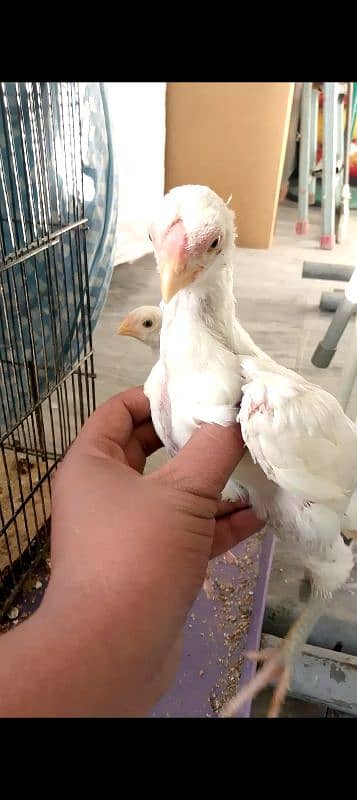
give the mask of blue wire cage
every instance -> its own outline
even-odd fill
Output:
[[[42,520],[35,514],[34,530],[30,531],[27,516],[37,492],[43,495],[51,474],[95,404],[92,334],[105,301],[112,273],[117,217],[117,182],[106,93],[102,83],[2,83],[0,87],[0,444],[1,450],[0,471],[6,478],[6,490],[1,489],[0,582],[10,575],[13,586],[16,578],[16,563],[23,564],[25,551],[33,549],[40,529],[46,522],[48,504],[42,499]],[[27,485],[12,486],[8,457],[11,451],[24,456],[29,464]],[[1,545],[8,557],[8,570],[3,567]],[[12,531],[16,547],[9,538]]]

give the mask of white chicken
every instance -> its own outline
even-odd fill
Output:
[[[142,306],[134,309],[126,315],[120,324],[117,331],[118,335],[133,337],[150,347],[154,359],[158,358],[160,347],[160,336],[162,320],[162,312],[160,306]]]
[[[247,490],[254,509],[294,551],[310,576],[311,593],[303,612],[290,630],[281,648],[249,655],[266,663],[253,680],[223,710],[223,715],[231,715],[248,699],[273,680],[278,681],[268,716],[277,716],[287,690],[293,662],[321,613],[327,599],[342,586],[349,576],[353,565],[352,553],[341,534],[352,494],[357,484],[357,427],[345,414],[335,398],[290,370],[281,367],[258,348],[236,319],[232,269],[235,235],[233,213],[211,189],[201,186],[182,186],[171,190],[163,199],[149,231],[157,261],[164,304],[159,360],[150,373],[144,388],[149,400],[155,429],[170,453],[174,454],[187,442],[196,426],[204,421],[227,425],[238,419],[248,449],[224,492],[226,498],[236,499],[237,491],[236,478]]]
[[[117,331],[118,335],[133,337],[150,347],[152,353],[155,360],[159,357],[160,343],[160,336],[162,320],[162,311],[160,306],[142,306],[134,309],[126,315],[120,324]],[[203,585],[203,589],[209,600],[214,597],[214,584],[208,568]],[[226,563],[233,565],[237,565],[238,561],[234,553],[229,551],[223,556]]]

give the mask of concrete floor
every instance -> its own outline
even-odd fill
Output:
[[[330,253],[319,249],[319,209],[311,209],[310,235],[306,237],[295,236],[296,204],[288,203],[280,207],[273,247],[269,250],[237,250],[235,270],[235,285],[239,318],[259,345],[278,361],[337,395],[345,356],[351,339],[352,323],[347,327],[331,366],[326,370],[320,370],[311,364],[311,356],[329,323],[331,315],[318,309],[321,291],[344,285],[301,279],[303,260],[348,264],[357,263],[357,247],[353,250],[353,241],[357,241],[357,213],[352,211],[349,242],[338,246]],[[151,351],[135,340],[116,336],[116,330],[121,319],[131,308],[144,304],[157,304],[160,298],[158,277],[152,256],[147,256],[132,264],[121,265],[115,269],[107,301],[94,335],[97,397],[98,404],[116,392],[144,381],[152,365]],[[354,623],[356,603],[357,573],[356,569],[349,586],[334,599],[326,619],[315,629],[310,641],[321,646],[334,646],[334,640],[345,636],[344,649],[357,655],[357,627]],[[280,617],[295,615],[299,606],[298,590],[300,573],[288,562],[278,546],[275,557],[269,588],[266,626],[271,628],[274,612],[281,611]],[[357,415],[357,384],[347,413],[354,419]],[[149,470],[164,460],[165,454],[161,451],[152,458]],[[307,716],[325,715],[326,709],[309,709]],[[297,716],[295,705],[291,716]]]

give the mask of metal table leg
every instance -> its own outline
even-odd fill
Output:
[[[351,128],[352,117],[353,95],[353,83],[349,81],[347,95],[347,105],[346,122],[343,139],[343,169],[341,175],[341,196],[339,205],[337,211],[337,218],[336,223],[337,227],[336,236],[337,243],[342,243],[346,237],[348,230],[350,211],[350,204],[351,194],[349,182],[350,164]],[[342,120],[343,118],[343,106],[342,108]]]
[[[357,316],[354,321],[353,332],[353,336],[348,355],[345,361],[341,379],[341,386],[338,398],[344,410],[346,411],[357,376]],[[354,303],[355,309],[357,308],[357,268],[345,290],[345,297],[349,302]]]
[[[337,143],[338,141],[337,108],[339,93],[339,84],[335,82],[326,82],[324,85],[324,114],[323,137],[323,159],[322,182],[322,197],[321,234],[320,245],[322,249],[332,249],[335,244],[335,198],[336,176]]]
[[[345,296],[338,306],[329,326],[323,338],[316,347],[311,360],[314,366],[321,368],[325,368],[329,366],[336,352],[338,344],[345,329],[350,319],[354,314],[356,310],[356,304],[348,300]]]
[[[315,205],[316,189],[316,176],[314,175],[314,171],[316,164],[318,129],[319,98],[319,91],[316,89],[312,89],[311,98],[310,143],[310,167],[309,200],[309,205]]]
[[[312,83],[305,82],[303,86],[301,117],[301,131],[299,161],[298,209],[298,220],[296,224],[296,233],[301,235],[308,232],[309,177],[310,177],[310,149],[311,127],[311,113]]]
[[[354,328],[353,339],[348,356],[345,362],[341,378],[341,387],[338,398],[344,411],[347,409],[357,376],[357,316],[354,322]]]

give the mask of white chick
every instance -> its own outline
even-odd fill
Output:
[[[149,346],[156,361],[159,356],[160,346],[160,337],[162,318],[162,312],[160,307],[156,306],[142,306],[134,309],[126,315],[120,324],[117,331],[118,335],[133,337]],[[214,595],[214,583],[208,569],[203,586],[203,590],[208,598],[212,599]],[[228,551],[224,557],[225,561],[231,565],[237,565],[238,561],[234,553]]]
[[[158,357],[160,346],[160,336],[162,320],[162,313],[160,306],[142,306],[134,309],[124,317],[117,330],[118,335],[132,337],[137,339],[150,348],[155,359]]]

